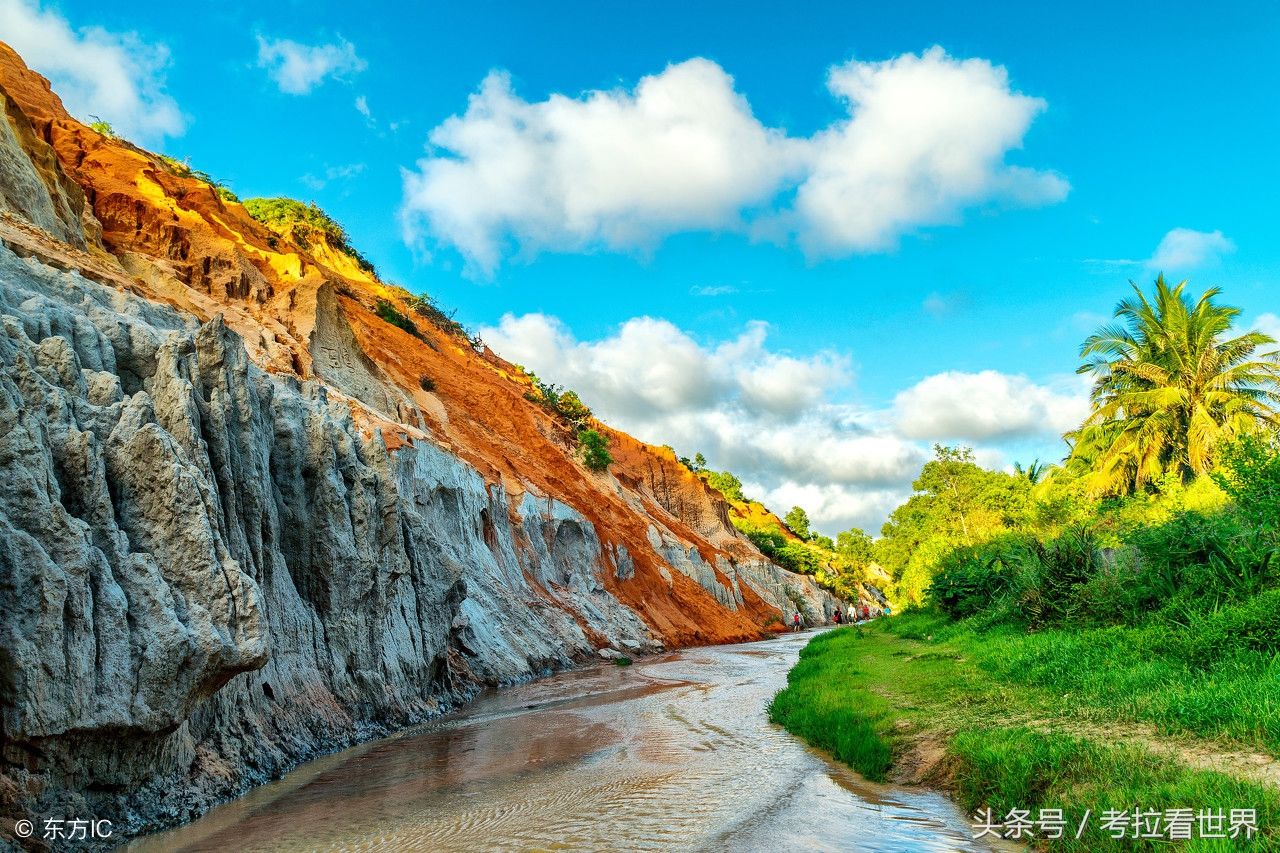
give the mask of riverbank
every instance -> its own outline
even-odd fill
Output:
[[[592,850],[854,850],[886,852],[993,849],[971,840],[964,814],[939,793],[867,782],[767,721],[765,710],[811,635],[784,635],[771,640],[732,646],[698,647],[638,659],[627,668],[600,662],[485,695],[466,708],[428,724],[312,762],[182,828],[134,841],[128,853],[208,853],[230,849],[255,853],[301,850],[449,851],[555,849]]]
[[[912,613],[863,627],[838,629],[813,638],[770,708],[770,718],[874,780],[923,784],[949,790],[969,814],[988,808],[999,823],[1014,809],[1028,810],[1034,822],[1042,809],[1062,809],[1069,826],[1061,839],[1047,840],[1042,826],[1027,833],[1052,850],[1147,849],[1169,846],[1168,838],[1135,838],[1131,823],[1124,839],[1113,839],[1101,820],[1107,811],[1188,809],[1223,810],[1229,830],[1231,809],[1255,809],[1258,829],[1249,849],[1280,850],[1280,714],[1276,711],[1280,669],[1275,658],[1240,652],[1196,666],[1176,651],[1180,637],[1165,634],[1166,653],[1136,628],[1024,633],[1009,628],[980,633],[941,617]],[[1235,849],[1242,841],[1197,839],[1187,849]],[[1074,836],[1087,809],[1091,816],[1080,838]]]

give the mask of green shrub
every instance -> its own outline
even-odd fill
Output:
[[[1099,564],[1099,552],[1092,534],[1086,528],[1066,533],[1047,542],[1031,539],[1028,544],[1029,552],[1028,570],[1023,576],[1025,580],[1020,591],[1020,603],[1029,622],[1034,626],[1054,624],[1077,620],[1083,611],[1082,587],[1093,577]]]
[[[548,409],[580,431],[585,430],[593,415],[592,410],[585,405],[574,391],[565,389],[556,384],[544,382],[534,374],[524,371],[530,377],[533,389],[525,394],[525,398]]]
[[[709,472],[706,481],[710,487],[718,491],[728,500],[739,502],[745,502],[741,481],[729,471],[717,472]]]
[[[805,510],[798,506],[793,506],[788,512],[784,518],[784,522],[792,532],[801,539],[808,540],[811,536],[810,521]]]
[[[788,541],[773,553],[774,561],[785,568],[801,574],[814,574],[820,566],[819,556],[811,549],[799,543]]]
[[[412,311],[446,332],[461,335],[470,339],[470,334],[466,327],[455,319],[456,310],[451,312],[444,312],[430,296],[410,294],[405,290],[403,298]]]
[[[764,555],[774,557],[787,541],[779,529],[772,528],[742,527],[741,531]]]
[[[398,310],[393,303],[385,299],[377,298],[375,312],[378,317],[416,337],[420,337],[420,332],[410,319]]]
[[[579,445],[583,454],[583,460],[587,467],[594,471],[604,471],[614,460],[608,450],[608,439],[596,430],[590,429],[584,429],[578,433]]]
[[[1254,594],[1277,582],[1276,544],[1270,532],[1254,525],[1248,515],[1232,509],[1209,515],[1193,512],[1179,514],[1167,523],[1137,530],[1130,536],[1139,558],[1129,589],[1129,621],[1135,621],[1145,611],[1157,609],[1174,596],[1197,601],[1206,608]]]
[[[1273,533],[1280,522],[1280,447],[1276,436],[1248,435],[1220,448],[1220,469],[1213,474],[1214,481],[1234,502],[1238,511],[1254,526]]]
[[[585,405],[574,391],[567,390],[559,395],[555,408],[558,414],[574,426],[582,429],[593,416],[592,411]]]
[[[928,600],[953,618],[965,618],[992,606],[993,602],[1009,588],[1011,573],[1001,555],[977,549],[957,549],[943,557],[929,590]]]
[[[269,198],[253,198],[244,200],[243,205],[251,217],[279,233],[287,232],[300,247],[307,249],[316,238],[322,238],[332,246],[353,258],[361,269],[372,275],[376,275],[376,267],[351,245],[345,229],[324,211],[312,202],[306,204],[294,199],[283,197]]]

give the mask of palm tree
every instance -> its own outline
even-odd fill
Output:
[[[1184,479],[1203,473],[1211,466],[1217,442],[1240,435],[1276,430],[1280,423],[1280,352],[1259,350],[1276,341],[1257,331],[1229,337],[1240,309],[1215,303],[1219,288],[1208,289],[1194,303],[1184,293],[1185,281],[1172,288],[1159,276],[1151,300],[1131,281],[1135,295],[1120,301],[1114,313],[1117,322],[1103,326],[1082,344],[1080,374],[1093,373],[1092,412],[1080,429],[1067,434],[1073,467],[1088,471],[1090,490],[1096,494],[1125,494],[1149,486],[1172,472]]]
[[[1021,463],[1015,461],[1013,465],[1015,474],[1016,475],[1027,480],[1031,485],[1035,485],[1039,484],[1046,474],[1048,467],[1037,458],[1024,467]]]

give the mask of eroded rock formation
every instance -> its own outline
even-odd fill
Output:
[[[121,835],[180,821],[319,752],[429,717],[484,687],[531,677],[613,648],[627,653],[760,637],[798,606],[825,616],[838,604],[809,580],[774,567],[731,529],[719,498],[666,452],[609,430],[616,462],[607,473],[590,472],[576,457],[569,428],[525,397],[527,378],[446,326],[418,317],[416,333],[389,325],[374,312],[378,298],[407,307],[406,296],[329,247],[303,247],[269,231],[197,178],[170,173],[154,155],[92,131],[67,115],[47,84],[0,44],[0,356],[0,815],[0,842],[16,817],[54,815],[110,818]]]

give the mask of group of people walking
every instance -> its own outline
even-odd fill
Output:
[[[846,612],[836,607],[831,620],[834,625],[849,624],[859,624],[880,616],[890,616],[890,607],[886,604],[882,607],[872,607],[866,604],[858,605],[850,602]],[[797,611],[793,614],[792,627],[793,632],[802,630],[801,614]]]
[[[879,616],[890,616],[890,608],[886,605],[882,607],[874,607],[864,604],[860,606],[851,602],[844,614],[838,607],[833,614],[832,621],[835,625],[846,624],[856,624],[860,622],[868,621]]]

